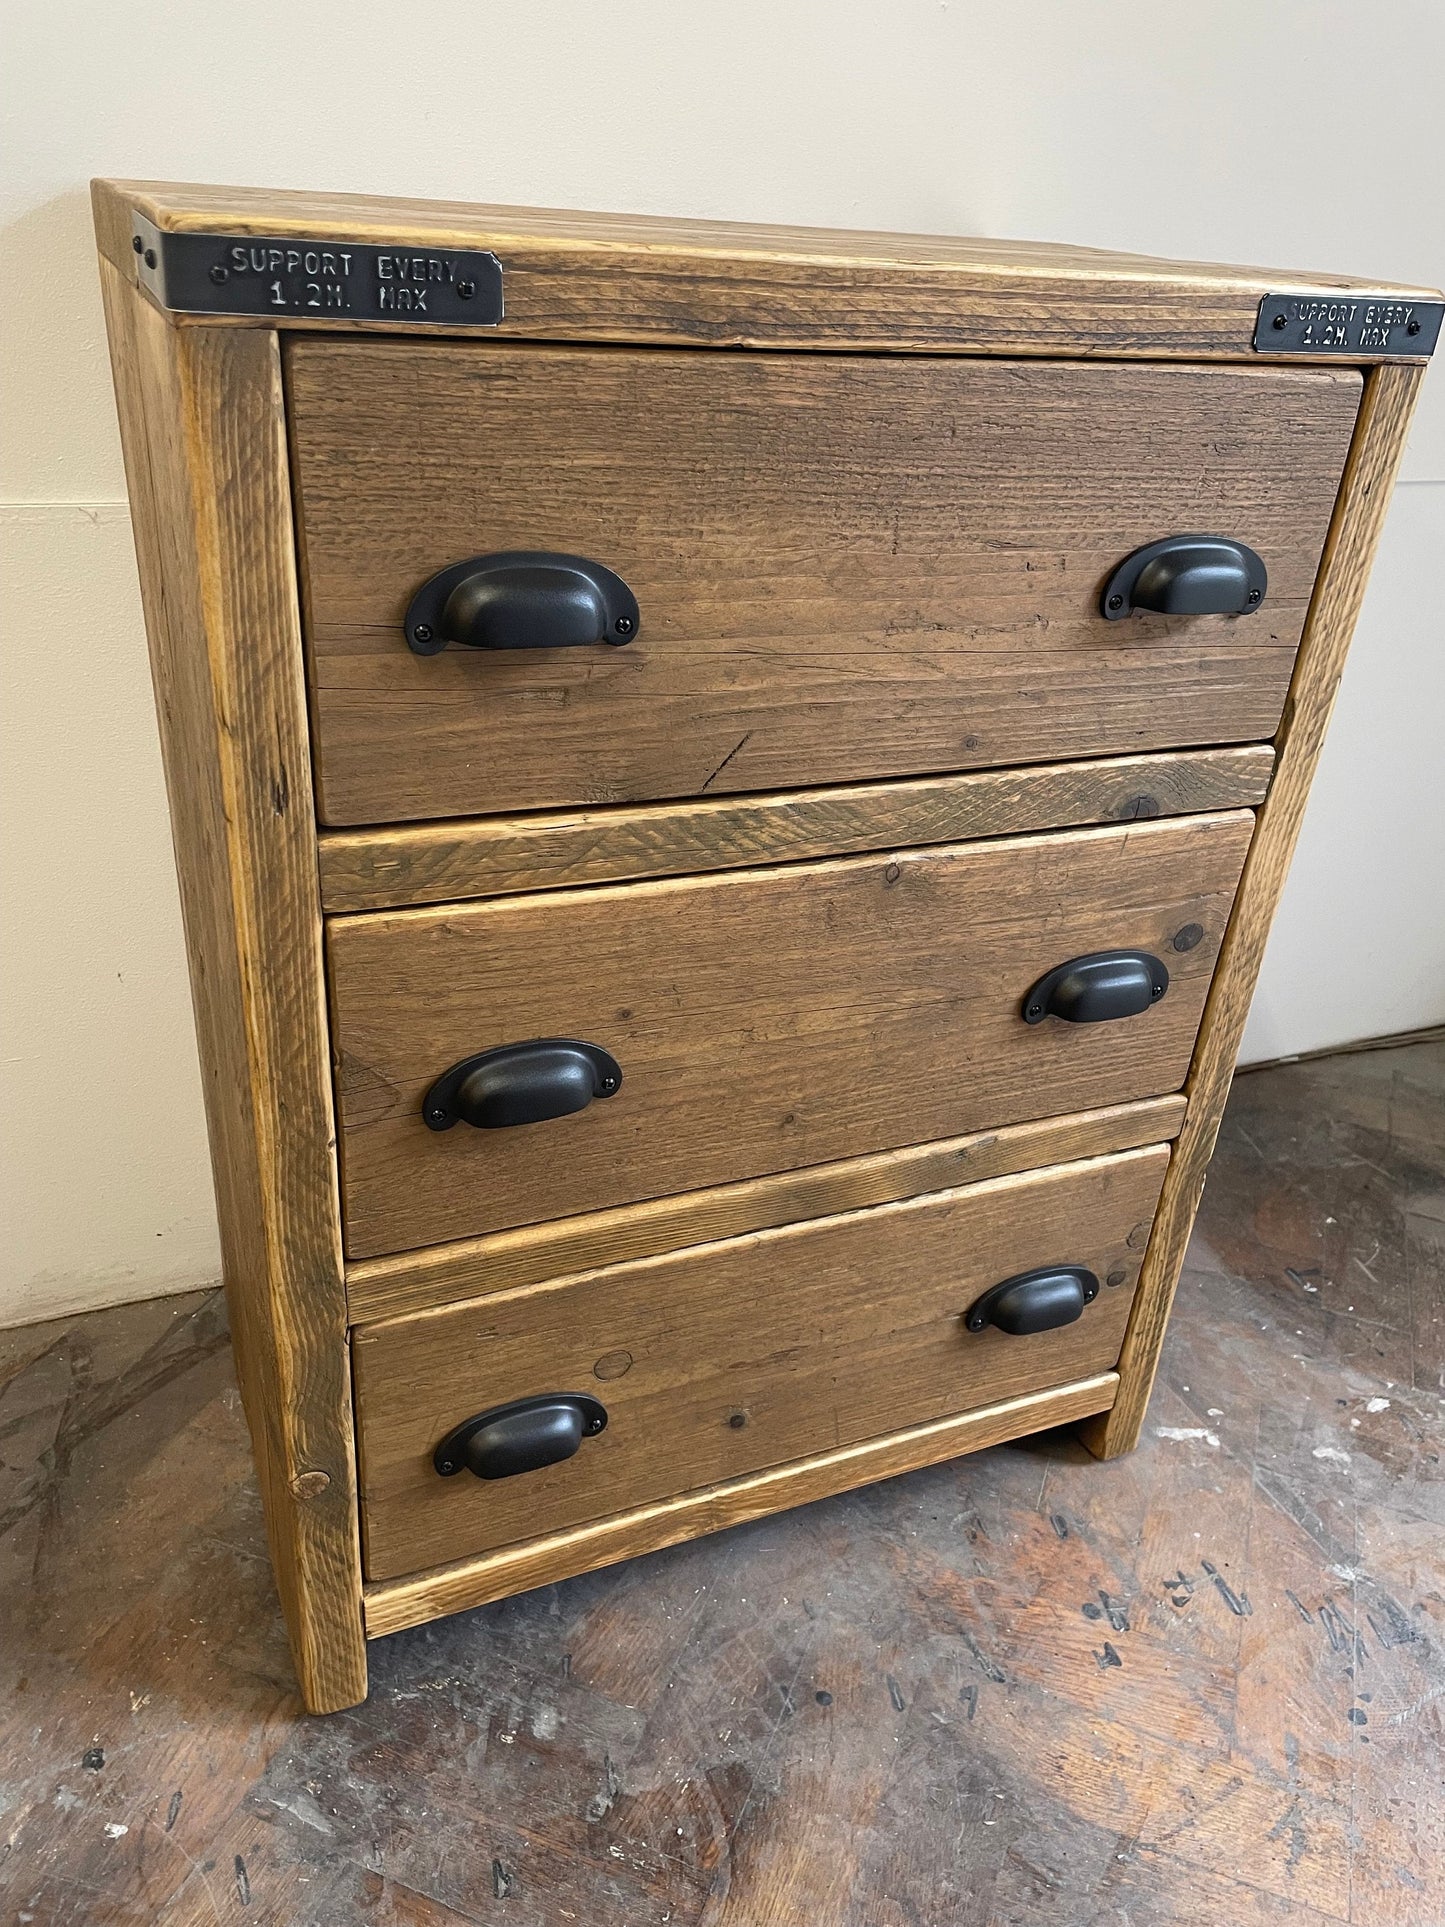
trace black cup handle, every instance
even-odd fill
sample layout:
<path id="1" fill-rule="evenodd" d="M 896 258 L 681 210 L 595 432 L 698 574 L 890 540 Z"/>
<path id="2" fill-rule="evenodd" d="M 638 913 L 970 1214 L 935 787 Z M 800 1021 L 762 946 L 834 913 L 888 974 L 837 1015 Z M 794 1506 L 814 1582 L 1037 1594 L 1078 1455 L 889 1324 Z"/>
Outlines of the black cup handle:
<path id="1" fill-rule="evenodd" d="M 459 1061 L 434 1082 L 423 1099 L 422 1116 L 429 1128 L 440 1133 L 461 1121 L 482 1129 L 514 1127 L 568 1115 L 584 1109 L 595 1099 L 609 1098 L 621 1087 L 622 1071 L 614 1056 L 599 1046 L 575 1039 L 547 1038 L 495 1048 Z"/>
<path id="2" fill-rule="evenodd" d="M 438 1443 L 433 1455 L 433 1466 L 440 1476 L 451 1477 L 465 1469 L 480 1478 L 490 1480 L 514 1476 L 564 1461 L 576 1454 L 585 1438 L 597 1435 L 607 1427 L 608 1412 L 598 1400 L 586 1394 L 546 1394 L 487 1409 L 456 1426 Z"/>
<path id="3" fill-rule="evenodd" d="M 1131 553 L 1113 570 L 1102 592 L 1100 610 L 1106 620 L 1119 621 L 1139 610 L 1173 615 L 1244 614 L 1258 609 L 1265 599 L 1268 583 L 1266 567 L 1259 554 L 1233 539 L 1206 535 L 1178 535 L 1144 546 Z"/>
<path id="4" fill-rule="evenodd" d="M 489 650 L 547 648 L 630 643 L 641 623 L 637 599 L 622 578 L 606 566 L 582 557 L 553 552 L 509 551 L 475 557 L 444 569 L 424 583 L 411 600 L 404 626 L 407 643 L 415 655 L 432 656 L 452 643 Z"/>
<path id="5" fill-rule="evenodd" d="M 1076 1321 L 1099 1293 L 1099 1281 L 1093 1273 L 1082 1266 L 1052 1266 L 1018 1274 L 990 1288 L 965 1313 L 966 1330 L 977 1335 L 991 1326 L 1009 1335 L 1028 1335 L 1057 1328 Z"/>
<path id="6" fill-rule="evenodd" d="M 1137 1015 L 1164 997 L 1169 985 L 1169 971 L 1160 959 L 1146 952 L 1118 950 L 1081 955 L 1055 967 L 1032 986 L 1023 999 L 1021 1013 L 1025 1022 L 1035 1026 L 1051 1016 L 1073 1023 L 1093 1023 Z"/>

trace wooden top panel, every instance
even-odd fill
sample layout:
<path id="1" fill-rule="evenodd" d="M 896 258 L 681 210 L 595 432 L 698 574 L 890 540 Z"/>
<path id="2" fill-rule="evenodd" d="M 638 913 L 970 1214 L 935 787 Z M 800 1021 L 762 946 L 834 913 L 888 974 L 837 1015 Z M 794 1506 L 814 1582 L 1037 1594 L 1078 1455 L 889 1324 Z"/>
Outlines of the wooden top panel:
<path id="1" fill-rule="evenodd" d="M 500 327 L 475 332 L 517 337 L 756 346 L 834 346 L 935 351 L 1254 358 L 1251 335 L 1264 293 L 1351 293 L 1438 300 L 1433 291 L 1307 271 L 1206 265 L 1042 243 L 854 231 L 184 184 L 99 180 L 92 184 L 100 252 L 134 280 L 130 216 L 138 211 L 163 231 L 491 249 L 504 263 L 507 315 Z M 353 329 L 378 323 L 269 318 L 249 324 Z M 410 332 L 437 332 L 421 324 L 387 323 Z M 217 317 L 175 316 L 179 323 L 204 323 Z"/>

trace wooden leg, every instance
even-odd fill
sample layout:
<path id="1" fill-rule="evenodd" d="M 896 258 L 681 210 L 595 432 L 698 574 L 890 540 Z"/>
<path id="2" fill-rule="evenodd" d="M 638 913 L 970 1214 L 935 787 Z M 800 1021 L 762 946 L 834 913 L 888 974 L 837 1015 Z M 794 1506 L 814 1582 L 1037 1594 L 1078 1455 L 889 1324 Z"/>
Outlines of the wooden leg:
<path id="1" fill-rule="evenodd" d="M 102 272 L 186 927 L 236 1365 L 254 1445 L 275 1571 L 305 1703 L 313 1711 L 333 1711 L 364 1699 L 367 1688 L 351 1402 L 313 806 L 278 342 L 272 330 L 174 327 L 106 262 Z"/>

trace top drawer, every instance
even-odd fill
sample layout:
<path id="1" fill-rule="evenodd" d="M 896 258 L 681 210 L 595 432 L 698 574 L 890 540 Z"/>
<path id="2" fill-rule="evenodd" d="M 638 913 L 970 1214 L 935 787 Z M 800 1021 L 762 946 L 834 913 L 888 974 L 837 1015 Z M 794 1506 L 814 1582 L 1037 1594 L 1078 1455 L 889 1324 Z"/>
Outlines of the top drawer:
<path id="1" fill-rule="evenodd" d="M 287 356 L 321 819 L 339 825 L 759 790 L 1266 737 L 1276 728 L 1361 391 L 1357 372 L 607 349 L 295 337 Z M 640 630 L 626 646 L 410 652 L 400 626 L 412 593 L 434 572 L 475 555 L 525 548 L 583 555 L 622 574 L 641 604 Z M 1259 551 L 1270 573 L 1265 606 L 1247 617 L 1100 617 L 1098 593 L 1115 562 L 1162 535 L 1205 532 L 1233 537 Z"/>

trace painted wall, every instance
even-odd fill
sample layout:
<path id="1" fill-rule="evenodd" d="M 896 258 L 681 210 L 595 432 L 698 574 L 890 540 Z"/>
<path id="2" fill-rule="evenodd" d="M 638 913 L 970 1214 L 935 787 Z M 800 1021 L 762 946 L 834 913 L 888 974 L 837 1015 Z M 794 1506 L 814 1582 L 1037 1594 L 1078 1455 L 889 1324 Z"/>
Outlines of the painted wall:
<path id="1" fill-rule="evenodd" d="M 961 0 L 706 0 L 705 4 L 328 0 L 209 9 L 174 0 L 56 0 L 13 11 L 8 32 L 9 167 L 3 187 L 6 445 L 0 499 L 4 546 L 5 1181 L 8 1187 L 0 1324 L 193 1285 L 216 1275 L 217 1253 L 179 923 L 84 186 L 97 173 L 1050 239 L 1187 256 L 1315 267 L 1435 283 L 1445 280 L 1445 233 L 1435 141 L 1445 22 L 1438 0 L 1397 0 L 1368 19 L 1337 0 L 1198 0 L 1185 10 L 1137 0 L 970 5 Z M 1445 547 L 1445 376 L 1437 372 L 1427 395 L 1250 1030 L 1248 1054 L 1276 1055 L 1445 1019 L 1442 625 L 1435 575 Z"/>

